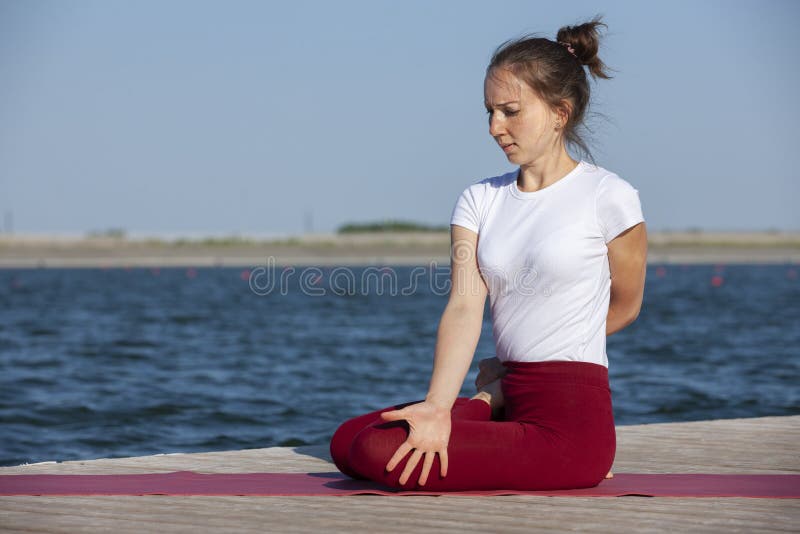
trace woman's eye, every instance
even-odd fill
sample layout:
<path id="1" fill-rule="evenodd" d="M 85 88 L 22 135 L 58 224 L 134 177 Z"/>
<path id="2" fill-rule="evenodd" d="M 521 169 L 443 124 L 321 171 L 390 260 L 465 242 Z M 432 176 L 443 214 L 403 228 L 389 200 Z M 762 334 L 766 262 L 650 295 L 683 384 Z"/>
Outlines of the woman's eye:
<path id="1" fill-rule="evenodd" d="M 520 110 L 506 110 L 502 112 L 504 113 L 503 114 L 507 116 L 514 116 L 518 114 Z M 492 114 L 492 110 L 486 109 L 486 113 L 490 115 Z"/>

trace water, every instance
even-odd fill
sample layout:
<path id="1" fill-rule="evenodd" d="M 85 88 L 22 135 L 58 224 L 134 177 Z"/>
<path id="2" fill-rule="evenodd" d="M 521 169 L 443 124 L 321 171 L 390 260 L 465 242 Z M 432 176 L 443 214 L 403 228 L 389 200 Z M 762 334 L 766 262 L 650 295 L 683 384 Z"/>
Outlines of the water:
<path id="1" fill-rule="evenodd" d="M 438 322 L 446 301 L 447 269 L 384 268 L 411 294 L 399 294 L 402 287 L 358 285 L 342 292 L 349 277 L 340 270 L 334 287 L 330 269 L 289 272 L 287 288 L 252 290 L 243 269 L 0 269 L 0 466 L 50 460 L 68 460 L 328 443 L 338 424 L 350 416 L 394 404 L 423 398 L 427 390 Z M 800 397 L 797 386 L 800 375 L 800 280 L 794 265 L 649 266 L 643 310 L 635 323 L 607 339 L 616 423 L 623 424 L 800 414 Z M 494 355 L 488 312 L 477 354 L 460 395 L 472 397 L 478 359 Z M 366 273 L 364 267 L 349 270 L 357 281 Z M 712 285 L 713 276 L 721 277 L 722 285 Z"/>

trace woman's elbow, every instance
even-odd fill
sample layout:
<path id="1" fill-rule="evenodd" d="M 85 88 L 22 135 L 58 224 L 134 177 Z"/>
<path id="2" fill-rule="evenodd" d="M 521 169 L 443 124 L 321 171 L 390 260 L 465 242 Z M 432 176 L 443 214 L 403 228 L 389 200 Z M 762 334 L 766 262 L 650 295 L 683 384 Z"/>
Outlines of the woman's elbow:
<path id="1" fill-rule="evenodd" d="M 641 309 L 641 301 L 639 303 L 633 306 L 629 309 L 625 315 L 626 319 L 626 326 L 636 321 L 640 313 Z"/>
<path id="2" fill-rule="evenodd" d="M 619 318 L 627 325 L 633 322 L 638 318 L 643 302 L 643 292 L 642 288 L 627 287 L 619 285 L 615 286 L 612 281 L 610 300 L 610 307 Z"/>
<path id="3" fill-rule="evenodd" d="M 610 308 L 609 314 L 614 316 L 619 324 L 620 328 L 624 328 L 634 322 L 638 318 L 641 308 L 641 301 L 637 304 L 632 304 L 624 305 L 617 303 L 613 303 Z"/>

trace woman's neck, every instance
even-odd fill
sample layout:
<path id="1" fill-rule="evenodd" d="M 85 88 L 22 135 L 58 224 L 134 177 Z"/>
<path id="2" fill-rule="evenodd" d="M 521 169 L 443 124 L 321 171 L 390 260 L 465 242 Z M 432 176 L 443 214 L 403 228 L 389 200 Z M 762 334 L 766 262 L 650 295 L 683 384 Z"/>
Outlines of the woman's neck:
<path id="1" fill-rule="evenodd" d="M 546 158 L 544 156 L 528 164 L 521 165 L 517 183 L 519 190 L 523 192 L 534 192 L 549 186 L 564 177 L 576 167 L 579 163 L 571 158 L 565 150 L 554 157 Z"/>

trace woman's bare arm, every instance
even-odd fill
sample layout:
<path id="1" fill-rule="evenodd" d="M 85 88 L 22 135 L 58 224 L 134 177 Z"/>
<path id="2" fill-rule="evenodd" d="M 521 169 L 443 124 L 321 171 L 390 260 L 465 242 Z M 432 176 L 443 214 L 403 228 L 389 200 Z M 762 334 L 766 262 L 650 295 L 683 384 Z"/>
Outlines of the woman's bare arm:
<path id="1" fill-rule="evenodd" d="M 623 329 L 637 318 L 640 311 L 643 298 L 646 272 L 647 244 L 646 224 L 642 222 L 626 230 L 608 243 L 608 255 L 611 278 L 611 293 L 607 321 L 606 336 L 610 335 Z"/>
<path id="2" fill-rule="evenodd" d="M 471 363 L 481 332 L 484 310 L 488 289 L 479 271 L 476 254 L 478 235 L 470 230 L 457 225 L 451 225 L 451 285 L 449 299 L 440 321 L 436 342 L 432 375 L 426 400 L 449 410 L 455 402 Z"/>

